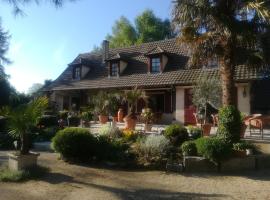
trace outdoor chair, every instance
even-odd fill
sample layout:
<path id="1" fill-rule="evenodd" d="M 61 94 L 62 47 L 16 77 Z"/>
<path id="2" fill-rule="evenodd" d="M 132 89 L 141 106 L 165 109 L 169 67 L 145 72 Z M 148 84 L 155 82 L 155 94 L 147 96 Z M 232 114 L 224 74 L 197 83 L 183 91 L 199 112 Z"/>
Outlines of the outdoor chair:
<path id="1" fill-rule="evenodd" d="M 259 133 L 263 139 L 263 137 L 264 117 L 260 114 L 252 114 L 254 115 L 250 115 L 244 118 L 244 124 L 248 126 L 250 131 L 250 135 L 252 135 L 256 129 L 259 130 Z"/>
<path id="2" fill-rule="evenodd" d="M 201 127 L 202 124 L 205 124 L 205 120 L 201 119 L 200 120 L 197 113 L 193 113 L 196 123 L 197 128 L 198 127 Z"/>

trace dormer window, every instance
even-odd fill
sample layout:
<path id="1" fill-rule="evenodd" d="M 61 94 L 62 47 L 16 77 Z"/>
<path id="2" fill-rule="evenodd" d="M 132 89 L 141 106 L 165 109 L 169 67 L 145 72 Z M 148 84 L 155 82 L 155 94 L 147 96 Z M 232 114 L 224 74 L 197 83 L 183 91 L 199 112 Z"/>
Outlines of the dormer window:
<path id="1" fill-rule="evenodd" d="M 160 57 L 153 57 L 155 58 L 151 58 L 151 72 L 154 73 L 160 73 L 161 69 L 161 61 Z"/>
<path id="2" fill-rule="evenodd" d="M 166 66 L 168 61 L 167 52 L 166 52 L 161 48 L 158 46 L 157 46 L 146 53 L 145 56 L 148 57 L 148 73 L 162 73 L 164 70 Z"/>
<path id="3" fill-rule="evenodd" d="M 73 79 L 76 80 L 80 80 L 81 76 L 81 67 L 74 67 L 73 72 Z"/>
<path id="4" fill-rule="evenodd" d="M 109 75 L 114 76 L 119 76 L 119 62 L 113 62 L 115 63 L 111 63 L 111 74 Z"/>

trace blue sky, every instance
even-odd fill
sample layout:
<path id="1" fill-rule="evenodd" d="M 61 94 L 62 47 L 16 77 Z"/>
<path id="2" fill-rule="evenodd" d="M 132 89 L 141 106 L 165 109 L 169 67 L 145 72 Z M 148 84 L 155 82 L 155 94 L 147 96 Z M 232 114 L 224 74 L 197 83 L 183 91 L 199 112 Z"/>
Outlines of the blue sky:
<path id="1" fill-rule="evenodd" d="M 18 91 L 26 92 L 33 83 L 42 83 L 46 79 L 53 79 L 57 78 L 70 62 L 80 53 L 91 51 L 94 45 L 99 45 L 109 32 L 111 32 L 111 28 L 115 21 L 121 16 L 126 16 L 132 23 L 136 16 L 146 9 L 152 9 L 159 18 L 170 18 L 171 6 L 171 0 L 136 0 L 132 1 L 122 0 L 79 0 L 75 3 L 69 2 L 65 3 L 63 7 L 59 9 L 56 8 L 49 3 L 44 3 L 39 6 L 32 4 L 24 8 L 25 16 L 13 16 L 12 9 L 9 5 L 1 3 L 0 14 L 2 21 L 2 26 L 12 34 L 8 56 L 14 63 L 6 67 L 6 72 L 11 75 L 10 81 L 15 86 Z"/>

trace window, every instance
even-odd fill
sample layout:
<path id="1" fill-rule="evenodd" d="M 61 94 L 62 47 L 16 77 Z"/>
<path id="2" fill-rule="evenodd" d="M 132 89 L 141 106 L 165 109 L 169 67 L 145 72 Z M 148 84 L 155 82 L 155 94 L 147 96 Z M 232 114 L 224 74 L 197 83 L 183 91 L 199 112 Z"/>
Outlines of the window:
<path id="1" fill-rule="evenodd" d="M 81 68 L 79 67 L 75 67 L 73 73 L 73 77 L 75 80 L 79 80 L 81 77 Z"/>
<path id="2" fill-rule="evenodd" d="M 112 63 L 111 68 L 111 76 L 118 76 L 118 70 L 119 66 L 118 68 L 119 64 L 117 63 Z"/>
<path id="3" fill-rule="evenodd" d="M 160 71 L 161 66 L 161 62 L 160 58 L 152 58 L 151 61 L 151 72 L 154 73 L 159 73 Z"/>

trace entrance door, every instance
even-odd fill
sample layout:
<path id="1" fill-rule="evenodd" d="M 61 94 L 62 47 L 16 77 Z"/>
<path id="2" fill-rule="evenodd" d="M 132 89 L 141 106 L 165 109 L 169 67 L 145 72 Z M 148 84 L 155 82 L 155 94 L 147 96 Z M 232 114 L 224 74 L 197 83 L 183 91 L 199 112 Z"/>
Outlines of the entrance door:
<path id="1" fill-rule="evenodd" d="M 251 91 L 251 112 L 254 113 L 266 114 L 269 115 L 270 113 L 270 80 L 260 80 L 262 81 L 257 81 L 252 84 Z"/>
<path id="2" fill-rule="evenodd" d="M 196 120 L 193 113 L 197 112 L 196 111 L 196 107 L 193 105 L 192 100 L 193 96 L 192 91 L 192 89 L 185 89 L 184 107 L 184 112 L 185 110 L 184 117 L 185 122 L 184 120 L 185 125 L 194 125 L 196 124 Z"/>

